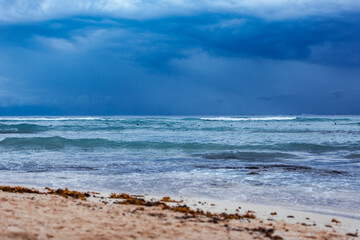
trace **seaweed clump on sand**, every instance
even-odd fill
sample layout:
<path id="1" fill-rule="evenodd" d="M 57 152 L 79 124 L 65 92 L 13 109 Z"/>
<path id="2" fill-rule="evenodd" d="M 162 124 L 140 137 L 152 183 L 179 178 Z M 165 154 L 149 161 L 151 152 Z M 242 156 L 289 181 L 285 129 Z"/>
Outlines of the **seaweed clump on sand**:
<path id="1" fill-rule="evenodd" d="M 45 194 L 37 190 L 26 188 L 18 186 L 14 187 L 6 186 L 0 186 L 0 190 L 4 192 L 21 193 L 26 193 L 41 194 Z"/>
<path id="2" fill-rule="evenodd" d="M 168 202 L 179 203 L 184 202 L 182 200 L 180 201 L 173 200 L 169 197 L 164 197 L 159 201 L 164 202 Z"/>
<path id="3" fill-rule="evenodd" d="M 216 222 L 224 220 L 239 219 L 255 219 L 256 217 L 252 211 L 248 211 L 245 215 L 239 215 L 238 213 L 232 214 L 223 213 L 219 214 L 215 214 L 210 212 L 206 212 L 200 209 L 194 210 L 186 205 L 169 206 L 164 202 L 173 202 L 182 203 L 182 201 L 179 202 L 172 200 L 168 197 L 164 197 L 161 201 L 157 201 L 153 202 L 138 198 L 130 196 L 131 195 L 123 194 L 117 195 L 113 193 L 110 196 L 110 198 L 114 198 L 125 199 L 122 201 L 116 201 L 115 204 L 128 205 L 134 205 L 152 207 L 159 207 L 165 210 L 169 210 L 175 212 L 183 213 L 192 217 L 196 217 L 197 216 L 202 217 L 206 217 L 210 218 Z"/>
<path id="4" fill-rule="evenodd" d="M 217 224 L 221 221 L 251 219 L 255 219 L 256 217 L 253 211 L 247 211 L 243 216 L 237 213 L 233 214 L 229 214 L 225 213 L 217 214 L 209 212 L 205 212 L 199 209 L 195 210 L 192 209 L 186 205 L 178 205 L 183 201 L 177 202 L 178 206 L 170 206 L 166 204 L 164 200 L 170 200 L 166 198 L 159 201 L 153 202 L 138 198 L 126 195 L 126 200 L 123 195 L 123 197 L 117 197 L 120 195 L 112 194 L 112 198 L 120 198 L 124 199 L 123 201 L 116 201 L 115 204 L 130 205 L 137 205 L 142 206 L 138 210 L 144 210 L 144 207 L 159 207 L 163 210 L 167 210 L 175 212 L 183 213 L 183 216 L 177 216 L 174 218 L 181 219 L 197 218 L 201 222 L 205 222 L 200 218 L 208 218 L 208 222 Z M 268 229 L 259 227 L 251 229 L 250 228 L 238 229 L 240 231 L 258 232 L 264 235 L 264 236 L 273 240 L 279 240 L 283 239 L 282 236 L 274 235 L 274 229 Z M 166 216 L 162 214 L 163 213 L 158 214 L 150 213 L 149 216 Z M 232 230 L 232 228 L 228 228 L 228 230 Z M 228 226 L 226 223 L 224 226 Z"/>
<path id="5" fill-rule="evenodd" d="M 53 189 L 46 187 L 48 188 L 44 188 L 48 191 L 48 194 L 52 194 L 61 196 L 65 198 L 69 198 L 70 197 L 75 199 L 86 200 L 86 198 L 90 196 L 88 193 L 84 193 L 76 191 L 72 191 L 67 188 L 63 189 L 56 189 L 58 190 Z"/>
<path id="6" fill-rule="evenodd" d="M 87 200 L 85 199 L 91 195 L 89 194 L 76 191 L 72 191 L 67 188 L 63 189 L 57 189 L 57 190 L 46 187 L 47 192 L 42 192 L 38 190 L 27 188 L 22 187 L 18 186 L 16 187 L 4 186 L 0 186 L 0 190 L 4 192 L 19 193 L 28 193 L 45 195 L 46 194 L 52 194 L 61 196 L 67 198 L 71 197 L 72 198 L 76 199 Z"/>
<path id="7" fill-rule="evenodd" d="M 149 206 L 149 207 L 154 206 L 154 203 L 146 201 L 145 200 L 131 197 L 129 198 L 128 198 L 123 201 L 116 201 L 115 204 L 130 205 Z M 159 206 L 158 204 L 157 206 Z"/>
<path id="8" fill-rule="evenodd" d="M 118 195 L 114 193 L 113 192 L 110 196 L 110 198 L 115 199 L 124 199 L 124 201 L 116 201 L 115 204 L 131 205 L 148 206 L 152 206 L 150 203 L 142 199 L 136 198 L 124 193 Z"/>
<path id="9" fill-rule="evenodd" d="M 117 195 L 116 193 L 112 193 L 110 196 L 110 198 L 115 199 L 130 199 L 133 198 L 129 195 L 124 193 L 120 194 Z"/>
<path id="10" fill-rule="evenodd" d="M 337 224 L 341 224 L 341 221 L 337 220 L 334 218 L 330 221 Z"/>

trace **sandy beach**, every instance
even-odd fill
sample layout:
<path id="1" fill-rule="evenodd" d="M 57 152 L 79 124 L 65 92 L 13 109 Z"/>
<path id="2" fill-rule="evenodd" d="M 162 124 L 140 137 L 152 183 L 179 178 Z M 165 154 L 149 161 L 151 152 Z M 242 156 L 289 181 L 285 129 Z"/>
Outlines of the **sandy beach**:
<path id="1" fill-rule="evenodd" d="M 231 210 L 235 205 L 222 202 L 214 203 L 190 200 L 188 199 L 177 201 L 164 197 L 161 202 L 144 196 L 112 195 L 118 198 L 110 198 L 98 193 L 83 193 L 48 190 L 32 193 L 21 193 L 13 188 L 2 189 L 5 191 L 0 191 L 0 239 L 358 239 L 356 227 L 360 221 L 356 220 L 294 211 L 289 211 L 271 207 L 263 208 L 250 205 L 239 207 L 235 210 Z M 226 214 L 220 214 L 221 209 L 228 206 Z M 247 210 L 251 206 L 253 211 Z"/>
<path id="2" fill-rule="evenodd" d="M 225 239 L 300 240 L 304 239 L 335 240 L 360 240 L 360 0 L 46 0 L 0 0 L 0 240 L 76 240 L 161 239 L 208 240 Z"/>

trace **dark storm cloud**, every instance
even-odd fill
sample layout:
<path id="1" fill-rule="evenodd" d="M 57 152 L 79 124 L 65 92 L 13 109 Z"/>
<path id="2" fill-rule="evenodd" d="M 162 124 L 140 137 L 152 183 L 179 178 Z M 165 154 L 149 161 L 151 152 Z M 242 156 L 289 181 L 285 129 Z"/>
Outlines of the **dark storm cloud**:
<path id="1" fill-rule="evenodd" d="M 105 19 L 71 19 L 48 22 L 44 24 L 6 26 L 1 28 L 1 40 L 4 47 L 9 44 L 19 47 L 40 47 L 39 43 L 65 50 L 72 48 L 77 49 L 83 47 L 84 41 L 91 42 L 91 36 L 96 37 L 93 41 L 102 41 L 103 45 L 95 46 L 100 50 L 107 49 L 120 50 L 131 53 L 136 58 L 145 64 L 157 66 L 161 66 L 169 60 L 173 58 L 183 57 L 187 49 L 199 48 L 220 56 L 253 57 L 276 59 L 289 59 L 314 62 L 320 64 L 348 65 L 355 66 L 359 65 L 360 37 L 360 16 L 356 15 L 331 18 L 313 18 L 304 20 L 270 21 L 249 17 L 205 14 L 200 16 L 184 17 L 176 17 L 144 21 Z"/>
<path id="2" fill-rule="evenodd" d="M 358 107 L 360 101 L 356 89 L 360 88 L 359 78 L 360 50 L 360 4 L 349 0 L 347 4 L 332 0 L 314 1 L 295 1 L 292 5 L 287 1 L 255 1 L 251 4 L 247 1 L 202 1 L 195 3 L 184 1 L 154 1 L 141 7 L 130 1 L 103 0 L 101 5 L 81 0 L 71 5 L 71 1 L 63 1 L 64 5 L 58 5 L 56 1 L 16 1 L 0 4 L 0 43 L 0 114 L 200 114 L 253 114 L 320 113 L 360 113 Z M 153 12 L 141 15 L 141 10 Z M 313 10 L 322 5 L 323 11 Z"/>

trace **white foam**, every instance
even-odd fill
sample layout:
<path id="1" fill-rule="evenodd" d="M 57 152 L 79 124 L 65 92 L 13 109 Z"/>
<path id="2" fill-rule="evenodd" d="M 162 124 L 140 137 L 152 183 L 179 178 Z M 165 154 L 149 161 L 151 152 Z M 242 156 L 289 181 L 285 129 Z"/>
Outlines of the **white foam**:
<path id="1" fill-rule="evenodd" d="M 104 118 L 94 117 L 2 117 L 4 118 L 0 118 L 0 121 L 40 121 L 61 121 L 78 120 L 105 120 Z"/>
<path id="2" fill-rule="evenodd" d="M 294 120 L 297 118 L 295 117 L 249 117 L 245 118 L 227 117 L 213 117 L 211 118 L 201 118 L 201 120 L 214 121 L 283 121 Z"/>

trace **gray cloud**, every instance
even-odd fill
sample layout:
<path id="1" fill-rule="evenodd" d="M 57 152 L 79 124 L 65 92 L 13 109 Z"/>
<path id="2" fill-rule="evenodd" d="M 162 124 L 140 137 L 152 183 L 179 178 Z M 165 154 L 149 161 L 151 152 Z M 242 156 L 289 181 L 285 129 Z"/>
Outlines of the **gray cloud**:
<path id="1" fill-rule="evenodd" d="M 357 0 L 319 0 L 315 1 L 309 0 L 295 0 L 291 1 L 287 0 L 201 0 L 197 1 L 189 0 L 154 0 L 150 1 L 146 0 L 100 0 L 96 1 L 88 0 L 34 0 L 30 1 L 26 0 L 2 0 L 0 3 L 0 21 L 10 23 L 49 20 L 66 17 L 77 16 L 106 16 L 118 18 L 135 19 L 151 19 L 160 17 L 175 16 L 183 16 L 202 13 L 229 13 L 240 14 L 275 20 L 280 19 L 298 18 L 312 16 L 320 16 L 337 15 L 346 12 L 355 12 L 360 10 L 360 2 Z"/>
<path id="2" fill-rule="evenodd" d="M 347 113 L 359 113 L 360 61 L 359 54 L 360 39 L 359 14 L 350 14 L 351 11 L 358 11 L 360 2 L 327 0 L 311 1 L 260 0 L 248 1 L 162 1 L 128 0 L 76 1 L 64 0 L 0 1 L 0 93 L 0 114 L 211 114 L 230 114 Z"/>

